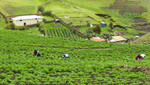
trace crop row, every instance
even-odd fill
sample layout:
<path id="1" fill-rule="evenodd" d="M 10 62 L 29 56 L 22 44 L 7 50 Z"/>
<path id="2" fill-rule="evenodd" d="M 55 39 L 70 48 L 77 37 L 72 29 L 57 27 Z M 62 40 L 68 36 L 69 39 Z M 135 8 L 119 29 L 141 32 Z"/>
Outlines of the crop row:
<path id="1" fill-rule="evenodd" d="M 59 37 L 70 38 L 74 38 L 78 39 L 79 38 L 80 40 L 80 37 L 76 34 L 69 30 L 63 29 L 49 29 L 51 30 L 47 30 L 48 36 L 51 37 Z"/>

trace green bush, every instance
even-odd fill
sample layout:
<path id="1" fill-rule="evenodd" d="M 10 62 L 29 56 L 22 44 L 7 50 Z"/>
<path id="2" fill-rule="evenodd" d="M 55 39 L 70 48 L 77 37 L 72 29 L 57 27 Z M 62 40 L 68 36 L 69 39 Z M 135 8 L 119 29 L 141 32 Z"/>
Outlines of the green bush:
<path id="1" fill-rule="evenodd" d="M 93 30 L 91 29 L 89 29 L 85 32 L 88 34 L 93 32 Z"/>
<path id="2" fill-rule="evenodd" d="M 50 11 L 45 11 L 47 12 L 42 12 L 42 15 L 45 16 L 51 16 L 52 12 Z"/>
<path id="3" fill-rule="evenodd" d="M 101 30 L 100 25 L 96 25 L 96 26 L 92 28 L 93 32 L 97 33 L 98 34 L 102 33 L 101 32 Z"/>
<path id="4" fill-rule="evenodd" d="M 11 23 L 6 24 L 5 29 L 10 29 L 15 30 L 15 25 L 12 21 Z"/>
<path id="5" fill-rule="evenodd" d="M 44 7 L 42 6 L 38 6 L 38 11 L 43 12 L 44 12 Z"/>
<path id="6" fill-rule="evenodd" d="M 40 22 L 42 23 L 39 23 L 39 30 L 41 33 L 45 33 L 45 27 L 44 22 Z"/>
<path id="7" fill-rule="evenodd" d="M 27 30 L 28 28 L 24 26 L 16 26 L 15 29 L 18 30 Z"/>
<path id="8" fill-rule="evenodd" d="M 44 17 L 43 22 L 47 21 Z"/>
<path id="9" fill-rule="evenodd" d="M 109 24 L 109 28 L 112 29 L 114 28 L 112 20 Z"/>

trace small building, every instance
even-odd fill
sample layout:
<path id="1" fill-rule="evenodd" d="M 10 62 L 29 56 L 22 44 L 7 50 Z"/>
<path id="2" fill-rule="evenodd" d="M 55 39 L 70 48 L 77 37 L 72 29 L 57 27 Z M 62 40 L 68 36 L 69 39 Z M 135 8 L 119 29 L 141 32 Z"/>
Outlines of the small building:
<path id="1" fill-rule="evenodd" d="M 24 26 L 36 24 L 39 22 L 43 22 L 42 21 L 44 17 L 36 15 L 26 15 L 22 16 L 19 16 L 11 18 L 13 22 L 16 26 Z"/>
<path id="2" fill-rule="evenodd" d="M 89 39 L 93 41 L 105 42 L 105 40 L 99 37 L 93 37 Z"/>

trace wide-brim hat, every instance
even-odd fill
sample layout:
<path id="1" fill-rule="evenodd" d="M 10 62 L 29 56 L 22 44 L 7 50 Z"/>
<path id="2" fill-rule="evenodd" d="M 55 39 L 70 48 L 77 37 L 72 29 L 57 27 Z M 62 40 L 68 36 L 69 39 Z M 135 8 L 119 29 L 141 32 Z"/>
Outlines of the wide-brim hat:
<path id="1" fill-rule="evenodd" d="M 147 56 L 145 54 L 141 54 L 142 58 L 145 58 Z"/>

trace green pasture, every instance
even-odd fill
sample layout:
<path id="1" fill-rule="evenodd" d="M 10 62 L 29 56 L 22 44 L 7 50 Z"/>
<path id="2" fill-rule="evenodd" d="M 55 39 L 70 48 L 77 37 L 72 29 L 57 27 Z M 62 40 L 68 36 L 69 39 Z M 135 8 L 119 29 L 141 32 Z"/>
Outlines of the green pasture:
<path id="1" fill-rule="evenodd" d="M 101 23 L 97 21 L 88 17 L 73 17 L 69 18 L 65 19 L 67 18 L 60 18 L 68 24 L 71 22 L 72 22 L 71 26 L 80 26 L 87 25 L 87 23 L 92 24 L 97 24 Z"/>
<path id="2" fill-rule="evenodd" d="M 84 0 L 80 1 L 80 0 L 73 1 L 67 0 L 63 0 L 65 1 L 84 10 L 85 10 L 85 13 L 90 16 L 94 18 L 99 21 L 100 21 L 104 18 L 99 18 L 95 15 L 96 13 L 99 14 L 97 13 L 103 14 L 107 14 L 111 15 L 114 20 L 114 21 L 118 22 L 122 25 L 124 26 L 131 25 L 132 23 L 132 18 L 136 17 L 135 16 L 131 17 L 130 15 L 128 16 L 123 16 L 119 14 L 119 10 L 109 10 L 106 8 L 104 7 L 110 7 L 110 5 L 114 3 L 115 0 L 106 0 L 108 1 L 104 0 Z M 143 13 L 141 17 L 144 16 L 148 21 L 149 19 L 149 4 L 148 6 L 149 0 L 137 0 L 139 1 L 139 5 L 140 4 L 148 9 L 148 12 Z M 138 1 L 136 0 L 128 0 L 131 1 Z M 110 21 L 106 22 L 109 23 L 109 22 Z"/>
<path id="3" fill-rule="evenodd" d="M 87 27 L 83 27 L 77 28 L 81 31 L 79 32 L 86 33 L 86 31 L 90 28 L 92 27 L 88 26 Z"/>
<path id="4" fill-rule="evenodd" d="M 73 6 L 76 6 L 82 9 L 84 12 L 82 12 L 65 4 L 61 2 L 54 0 L 52 0 L 50 4 L 45 6 L 44 5 L 45 11 L 50 11 L 51 9 L 52 13 L 53 13 L 57 15 L 59 17 L 63 19 L 67 22 L 69 21 L 73 21 L 79 25 L 80 21 L 81 21 L 85 22 L 86 21 L 84 20 L 89 21 L 93 24 L 93 23 L 95 24 L 98 20 L 98 22 L 102 20 L 103 19 L 95 15 L 96 11 L 95 13 L 95 10 L 101 12 L 101 10 L 99 8 L 95 9 L 90 9 L 90 7 L 87 7 L 87 9 L 83 8 L 82 8 L 78 5 L 73 4 Z M 73 20 L 72 18 L 66 19 L 63 18 L 66 16 L 73 17 Z M 89 16 L 95 19 L 96 20 L 92 20 L 91 18 L 84 18 L 82 17 L 86 17 Z M 80 17 L 75 19 L 74 18 L 74 17 Z M 84 25 L 87 23 L 83 23 Z M 80 2 L 78 1 L 77 1 L 78 3 Z M 88 5 L 87 3 L 86 6 Z"/>
<path id="5" fill-rule="evenodd" d="M 49 16 L 42 16 L 47 20 L 45 21 L 51 21 L 55 19 Z"/>
<path id="6" fill-rule="evenodd" d="M 26 1 L 22 0 L 1 0 L 0 3 L 0 9 L 2 13 L 4 13 L 5 16 L 22 15 L 23 14 L 32 14 L 37 13 L 37 10 L 38 6 L 42 4 L 42 2 L 38 0 L 24 0 Z"/>
<path id="7" fill-rule="evenodd" d="M 66 2 L 76 7 L 77 7 L 83 11 L 81 11 L 79 10 L 71 7 L 59 1 L 55 0 L 25 0 L 27 1 L 19 0 L 1 0 L 0 7 L 1 12 L 2 12 L 7 16 L 15 15 L 28 14 L 32 14 L 37 13 L 37 7 L 47 1 L 50 1 L 51 3 L 44 6 L 45 11 L 53 11 L 51 12 L 55 14 L 60 18 L 61 18 L 66 22 L 73 21 L 75 25 L 77 25 L 81 24 L 86 25 L 86 22 L 84 21 L 89 21 L 93 24 L 97 24 L 95 23 L 102 21 L 100 20 L 105 20 L 107 24 L 108 23 L 110 22 L 109 19 L 104 18 L 96 15 L 94 14 L 108 14 L 117 22 L 124 26 L 131 25 L 132 23 L 132 18 L 135 18 L 127 15 L 121 15 L 117 12 L 119 12 L 119 10 L 110 10 L 106 9 L 109 7 L 113 4 L 115 0 L 79 0 L 72 1 L 70 0 L 63 0 Z M 143 0 L 139 3 L 143 6 L 147 8 L 148 8 L 148 12 L 143 13 L 142 16 L 149 20 L 149 4 L 148 6 L 149 1 L 147 0 Z M 67 19 L 63 18 L 66 16 L 73 17 L 78 17 L 80 18 L 73 19 L 71 18 Z M 46 16 L 44 17 L 48 20 L 52 20 L 53 19 Z M 82 17 L 86 17 L 89 16 L 93 18 L 94 19 L 88 18 L 84 18 Z M 81 20 L 82 22 L 82 23 L 80 22 Z M 131 0 L 133 1 L 135 0 Z"/>
<path id="8" fill-rule="evenodd" d="M 72 17 L 81 17 L 85 15 L 79 11 L 75 9 L 70 7 L 71 6 L 66 5 L 63 3 L 56 0 L 52 0 L 50 1 L 51 3 L 45 6 L 44 5 L 45 11 L 53 11 L 51 12 L 55 14 L 59 17 L 69 16 Z"/>

